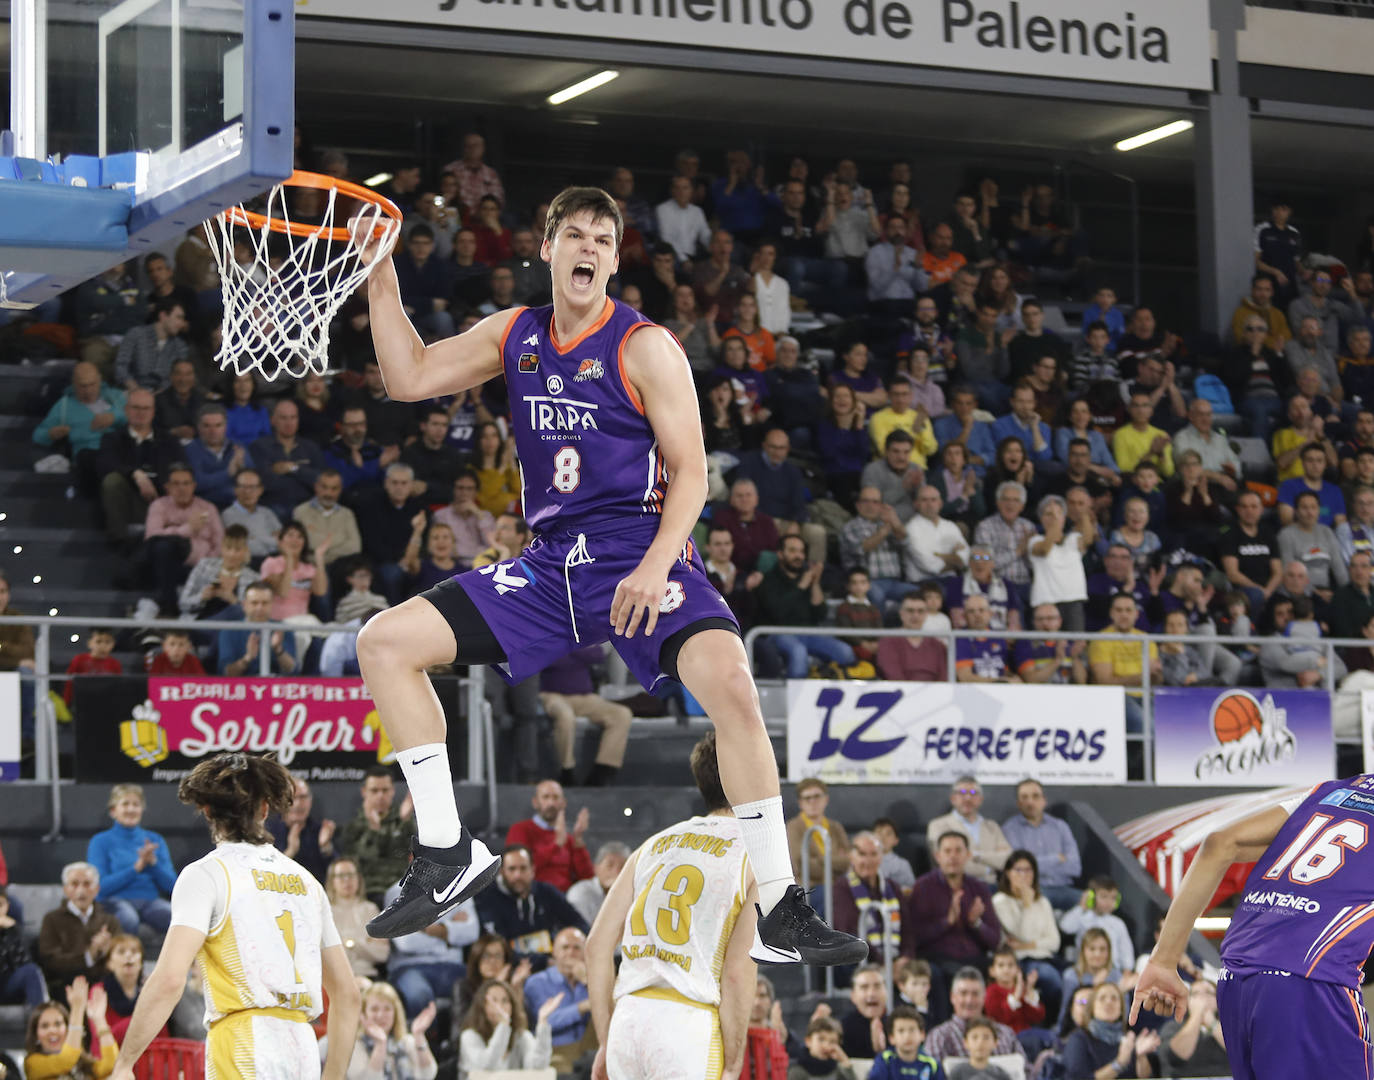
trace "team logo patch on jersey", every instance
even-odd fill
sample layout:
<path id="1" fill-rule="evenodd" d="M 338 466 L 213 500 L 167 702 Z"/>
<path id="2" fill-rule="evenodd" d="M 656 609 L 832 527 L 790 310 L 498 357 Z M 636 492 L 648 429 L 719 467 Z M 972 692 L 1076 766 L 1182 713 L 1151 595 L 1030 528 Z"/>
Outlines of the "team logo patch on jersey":
<path id="1" fill-rule="evenodd" d="M 677 581 L 670 581 L 668 585 L 664 596 L 660 603 L 659 614 L 669 614 L 680 608 L 685 600 L 685 594 L 682 584 Z"/>
<path id="2" fill-rule="evenodd" d="M 518 362 L 518 371 L 521 373 L 537 373 L 539 366 L 539 355 L 532 353 L 525 353 L 520 355 Z"/>
<path id="3" fill-rule="evenodd" d="M 531 336 L 525 339 L 522 344 L 529 346 L 538 346 L 539 342 L 538 333 L 531 333 Z"/>
<path id="4" fill-rule="evenodd" d="M 494 586 L 498 594 L 502 595 L 523 588 L 530 583 L 526 577 L 512 575 L 511 571 L 518 564 L 514 560 L 478 568 L 480 573 L 491 577 Z"/>
<path id="5" fill-rule="evenodd" d="M 1340 806 L 1348 810 L 1357 810 L 1367 814 L 1374 815 L 1374 799 L 1366 794 L 1349 789 L 1340 789 L 1329 794 L 1321 800 L 1321 804 Z"/>
<path id="6" fill-rule="evenodd" d="M 577 372 L 574 377 L 574 381 L 581 382 L 601 378 L 604 374 L 604 368 L 601 361 L 595 358 L 588 358 L 581 361 Z"/>
<path id="7" fill-rule="evenodd" d="M 557 395 L 563 391 L 564 387 L 564 383 L 561 377 L 557 375 L 551 375 L 546 381 L 546 386 L 550 394 Z"/>

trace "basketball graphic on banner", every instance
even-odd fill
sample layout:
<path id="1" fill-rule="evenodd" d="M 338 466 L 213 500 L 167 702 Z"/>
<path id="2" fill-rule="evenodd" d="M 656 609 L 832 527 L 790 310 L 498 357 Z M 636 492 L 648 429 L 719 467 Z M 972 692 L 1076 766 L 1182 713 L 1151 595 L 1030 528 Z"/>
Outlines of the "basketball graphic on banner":
<path id="1" fill-rule="evenodd" d="M 1219 697 L 1213 705 L 1211 720 L 1218 742 L 1224 744 L 1237 741 L 1251 731 L 1262 732 L 1263 721 L 1258 701 L 1250 694 L 1241 690 Z"/>

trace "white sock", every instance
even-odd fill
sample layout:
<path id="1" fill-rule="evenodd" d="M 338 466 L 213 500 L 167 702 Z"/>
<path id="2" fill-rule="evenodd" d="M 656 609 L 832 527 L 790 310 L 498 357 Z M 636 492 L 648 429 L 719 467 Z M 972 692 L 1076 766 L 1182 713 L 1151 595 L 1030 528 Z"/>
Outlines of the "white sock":
<path id="1" fill-rule="evenodd" d="M 766 916 L 794 882 L 781 797 L 774 797 L 738 805 L 732 808 L 740 824 L 743 841 L 757 882 L 760 909 Z"/>
<path id="2" fill-rule="evenodd" d="M 398 752 L 396 758 L 402 768 L 414 806 L 414 813 L 419 843 L 428 847 L 443 848 L 451 847 L 459 841 L 461 830 L 451 776 L 447 745 L 443 742 L 420 745 Z"/>

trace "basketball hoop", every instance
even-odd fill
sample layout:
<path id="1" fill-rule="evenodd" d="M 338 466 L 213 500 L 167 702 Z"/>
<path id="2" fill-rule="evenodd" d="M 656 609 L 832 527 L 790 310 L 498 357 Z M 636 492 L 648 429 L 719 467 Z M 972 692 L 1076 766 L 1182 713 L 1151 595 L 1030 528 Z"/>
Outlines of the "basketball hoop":
<path id="1" fill-rule="evenodd" d="M 204 229 L 219 268 L 223 306 L 222 340 L 216 358 L 222 369 L 239 375 L 256 371 L 269 382 L 284 372 L 294 377 L 327 371 L 330 323 L 344 303 L 366 279 L 376 261 L 388 255 L 400 234 L 402 213 L 393 203 L 366 187 L 324 175 L 298 171 L 260 198 L 228 209 L 205 223 Z M 371 262 L 362 261 L 359 239 L 375 240 L 376 252 Z"/>

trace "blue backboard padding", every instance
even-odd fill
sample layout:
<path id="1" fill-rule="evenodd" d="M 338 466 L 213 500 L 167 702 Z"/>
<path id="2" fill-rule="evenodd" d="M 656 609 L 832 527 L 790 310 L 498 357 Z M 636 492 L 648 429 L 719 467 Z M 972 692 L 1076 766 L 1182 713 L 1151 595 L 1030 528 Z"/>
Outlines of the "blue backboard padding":
<path id="1" fill-rule="evenodd" d="M 0 179 L 0 248 L 48 247 L 122 252 L 128 245 L 128 222 L 132 201 L 129 192 Z M 33 270 L 39 267 L 15 265 L 9 261 L 4 270 Z"/>

